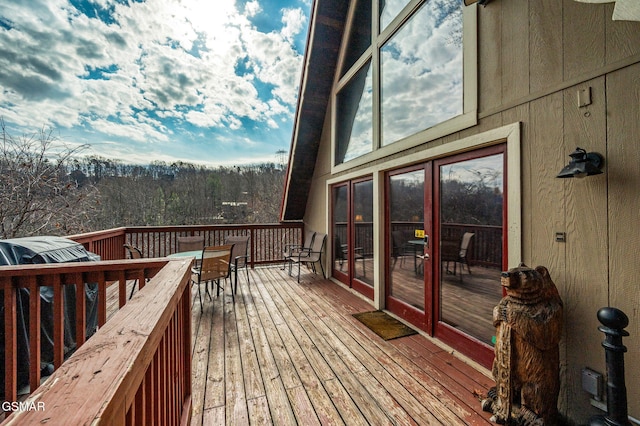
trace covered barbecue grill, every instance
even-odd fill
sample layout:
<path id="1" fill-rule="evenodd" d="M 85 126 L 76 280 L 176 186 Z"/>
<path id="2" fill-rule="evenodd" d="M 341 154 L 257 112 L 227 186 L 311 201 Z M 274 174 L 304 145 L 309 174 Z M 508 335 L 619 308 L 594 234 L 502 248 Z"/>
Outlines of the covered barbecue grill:
<path id="1" fill-rule="evenodd" d="M 13 265 L 99 261 L 100 257 L 86 250 L 82 244 L 62 237 L 41 236 L 0 240 L 0 266 Z M 30 298 L 29 289 L 20 288 L 18 292 L 17 314 L 18 364 L 18 388 L 29 385 L 29 302 Z M 49 375 L 53 370 L 53 287 L 40 287 L 41 307 L 41 367 L 43 376 Z M 76 286 L 68 285 L 63 289 L 64 305 L 64 331 L 65 359 L 75 350 Z M 86 337 L 91 336 L 97 328 L 98 288 L 97 284 L 85 283 L 86 307 L 87 318 Z M 4 302 L 0 306 L 0 359 L 5 360 L 4 347 Z M 5 363 L 0 362 L 0 376 L 4 383 Z M 0 391 L 0 398 L 4 390 L 3 387 Z M 3 301 L 5 295 L 0 292 Z"/>

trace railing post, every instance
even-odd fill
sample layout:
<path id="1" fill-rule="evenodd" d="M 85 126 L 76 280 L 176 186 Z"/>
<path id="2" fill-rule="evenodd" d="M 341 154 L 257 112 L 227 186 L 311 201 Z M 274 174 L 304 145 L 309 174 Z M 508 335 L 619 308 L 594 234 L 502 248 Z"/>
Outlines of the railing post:
<path id="1" fill-rule="evenodd" d="M 628 418 L 624 362 L 624 353 L 628 350 L 622 343 L 622 337 L 630 335 L 623 329 L 629 325 L 629 320 L 625 313 L 618 309 L 609 307 L 604 307 L 599 310 L 597 314 L 598 319 L 602 325 L 598 329 L 606 334 L 602 345 L 605 349 L 605 354 L 607 378 L 607 416 L 594 416 L 588 423 L 593 426 L 601 425 L 622 426 L 632 425 Z"/>
<path id="2" fill-rule="evenodd" d="M 255 229 L 252 225 L 249 229 L 250 235 L 250 260 L 249 265 L 251 269 L 255 269 L 255 265 L 254 263 L 256 252 L 255 243 L 256 239 L 255 241 L 256 234 Z"/>

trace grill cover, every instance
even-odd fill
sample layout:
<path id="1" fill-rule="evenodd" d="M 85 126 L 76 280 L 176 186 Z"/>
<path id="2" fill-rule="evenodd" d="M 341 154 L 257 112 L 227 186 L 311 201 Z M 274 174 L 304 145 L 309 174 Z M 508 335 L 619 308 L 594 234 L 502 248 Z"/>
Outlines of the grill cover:
<path id="1" fill-rule="evenodd" d="M 0 240 L 0 265 L 15 265 L 96 261 L 101 260 L 99 256 L 86 250 L 82 244 L 65 238 L 52 236 L 40 236 Z M 20 394 L 28 393 L 30 352 L 29 339 L 29 289 L 20 288 L 17 294 L 17 325 L 18 385 Z M 49 375 L 53 370 L 53 287 L 40 287 L 41 311 L 41 372 L 43 377 Z M 64 345 L 65 359 L 72 354 L 76 347 L 75 339 L 76 295 L 75 286 L 63 286 L 64 308 Z M 86 317 L 86 334 L 88 339 L 97 329 L 98 287 L 96 283 L 85 283 Z M 4 303 L 0 303 L 0 359 L 5 360 L 4 347 Z M 0 378 L 4 384 L 5 362 L 0 362 Z M 4 396 L 4 385 L 0 389 L 0 399 Z M 4 301 L 4 292 L 0 290 L 0 295 Z"/>

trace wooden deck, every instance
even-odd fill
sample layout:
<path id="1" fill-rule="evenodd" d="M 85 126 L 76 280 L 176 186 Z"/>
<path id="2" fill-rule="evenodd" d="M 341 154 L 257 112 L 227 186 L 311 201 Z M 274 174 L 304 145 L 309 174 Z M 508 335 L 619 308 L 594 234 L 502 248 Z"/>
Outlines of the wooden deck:
<path id="1" fill-rule="evenodd" d="M 342 287 L 311 273 L 304 274 L 300 285 L 277 267 L 257 268 L 250 272 L 250 286 L 242 276 L 234 302 L 229 291 L 212 300 L 205 298 L 203 315 L 194 289 L 193 316 L 193 425 L 231 424 L 376 424 L 489 424 L 489 414 L 481 412 L 479 399 L 493 383 L 490 379 L 421 335 L 417 335 L 384 341 L 353 318 L 350 314 L 372 310 L 372 306 Z"/>
<path id="2" fill-rule="evenodd" d="M 442 262 L 441 276 L 442 282 L 440 286 L 441 306 L 441 320 L 458 329 L 490 345 L 495 331 L 492 320 L 493 314 L 493 307 L 499 303 L 502 297 L 502 288 L 500 282 L 501 269 L 472 265 L 470 275 L 466 266 L 462 272 L 462 266 L 458 263 L 456 275 L 447 272 L 446 263 Z M 424 311 L 425 293 L 425 287 L 424 278 L 421 271 L 416 270 L 415 258 L 411 256 L 405 258 L 399 257 L 392 270 L 393 292 L 395 297 L 408 303 Z M 360 279 L 373 277 L 373 258 L 367 258 L 358 261 L 355 271 Z M 335 269 L 340 270 L 340 264 L 336 260 Z M 450 268 L 452 273 L 453 265 L 452 261 Z M 342 267 L 342 271 L 346 272 L 346 268 Z"/>

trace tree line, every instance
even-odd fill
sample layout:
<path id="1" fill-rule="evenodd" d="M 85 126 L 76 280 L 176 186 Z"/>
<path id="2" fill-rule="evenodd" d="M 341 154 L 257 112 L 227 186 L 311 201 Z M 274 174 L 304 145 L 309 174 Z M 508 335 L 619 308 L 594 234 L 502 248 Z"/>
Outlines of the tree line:
<path id="1" fill-rule="evenodd" d="M 147 165 L 135 165 L 101 157 L 82 155 L 88 146 L 67 146 L 55 137 L 51 130 L 43 129 L 28 135 L 13 137 L 0 119 L 0 239 L 34 235 L 68 235 L 125 226 L 182 225 L 228 223 L 273 223 L 278 221 L 285 172 L 282 164 L 269 163 L 231 167 L 208 167 L 182 162 L 153 162 Z"/>

